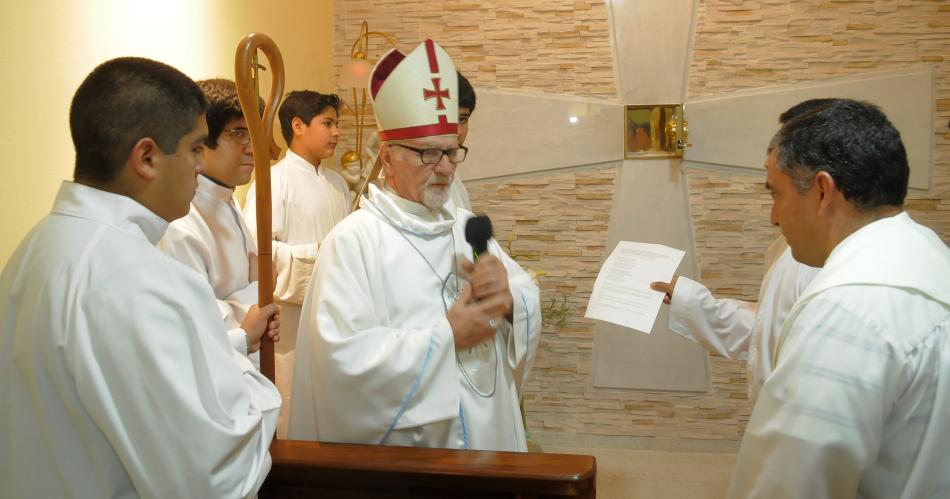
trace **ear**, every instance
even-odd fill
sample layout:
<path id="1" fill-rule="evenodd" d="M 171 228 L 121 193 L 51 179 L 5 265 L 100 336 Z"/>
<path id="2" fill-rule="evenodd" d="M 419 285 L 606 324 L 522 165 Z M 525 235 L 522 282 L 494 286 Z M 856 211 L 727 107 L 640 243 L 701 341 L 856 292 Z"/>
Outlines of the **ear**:
<path id="1" fill-rule="evenodd" d="M 134 173 L 143 179 L 151 181 L 157 176 L 162 154 L 161 150 L 153 139 L 148 137 L 145 137 L 138 140 L 133 147 L 129 157 L 128 162 L 131 166 Z"/>
<path id="2" fill-rule="evenodd" d="M 304 123 L 302 119 L 298 117 L 294 117 L 291 123 L 291 127 L 295 135 L 302 134 L 305 129 L 307 128 L 307 124 Z"/>
<path id="3" fill-rule="evenodd" d="M 394 153 L 389 145 L 383 144 L 380 148 L 379 156 L 381 165 L 388 183 L 390 178 L 391 179 L 395 178 L 395 168 L 392 161 Z"/>
<path id="4" fill-rule="evenodd" d="M 819 203 L 818 211 L 819 215 L 824 215 L 831 207 L 837 196 L 841 195 L 832 176 L 827 171 L 820 171 L 814 176 L 813 185 L 817 191 Z"/>

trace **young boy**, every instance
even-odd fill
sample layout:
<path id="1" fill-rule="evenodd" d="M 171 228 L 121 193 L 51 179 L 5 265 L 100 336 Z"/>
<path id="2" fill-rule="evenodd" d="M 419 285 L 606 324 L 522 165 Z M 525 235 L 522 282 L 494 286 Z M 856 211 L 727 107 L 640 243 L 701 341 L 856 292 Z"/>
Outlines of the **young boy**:
<path id="1" fill-rule="evenodd" d="M 476 94 L 472 85 L 461 73 L 457 73 L 458 79 L 458 117 L 459 121 L 458 126 L 458 137 L 459 145 L 464 145 L 468 130 L 469 120 L 475 108 L 476 102 Z M 450 196 L 450 204 L 457 208 L 463 208 L 469 211 L 472 211 L 469 195 L 459 175 L 456 174 L 451 185 Z"/>
<path id="2" fill-rule="evenodd" d="M 169 222 L 187 215 L 203 166 L 202 147 L 207 135 L 204 93 L 191 79 L 168 65 L 141 58 L 119 58 L 103 63 L 87 76 L 74 95 L 69 114 L 69 125 L 76 151 L 74 181 L 63 181 L 51 212 L 24 239 L 0 275 L 0 432 L 0 497 L 254 497 L 272 465 L 268 450 L 276 424 L 281 399 L 274 386 L 228 341 L 209 286 L 201 276 L 155 248 Z M 263 308 L 251 307 L 241 327 L 253 338 L 276 332 L 274 303 Z"/>
<path id="3" fill-rule="evenodd" d="M 203 275 L 213 289 L 221 315 L 229 331 L 229 339 L 233 347 L 255 353 L 249 357 L 259 369 L 259 342 L 248 342 L 245 333 L 239 327 L 249 308 L 258 301 L 257 252 L 253 239 L 241 216 L 233 195 L 235 187 L 249 183 L 253 172 L 253 159 L 249 135 L 233 81 L 222 79 L 211 79 L 197 82 L 209 104 L 205 114 L 209 132 L 202 151 L 206 170 L 198 178 L 198 186 L 188 215 L 170 224 L 159 245 L 160 249 Z"/>
<path id="4" fill-rule="evenodd" d="M 340 174 L 321 164 L 333 157 L 339 136 L 338 122 L 340 99 L 335 95 L 306 90 L 289 92 L 278 113 L 283 136 L 289 147 L 284 158 L 271 168 L 273 257 L 275 273 L 275 299 L 281 306 L 281 334 L 283 341 L 275 347 L 277 385 L 284 401 L 278 428 L 278 437 L 285 437 L 292 384 L 294 349 L 301 308 L 320 243 L 328 232 L 349 213 L 350 196 L 347 184 Z M 251 184 L 244 210 L 245 219 L 256 238 L 256 217 L 255 185 Z"/>

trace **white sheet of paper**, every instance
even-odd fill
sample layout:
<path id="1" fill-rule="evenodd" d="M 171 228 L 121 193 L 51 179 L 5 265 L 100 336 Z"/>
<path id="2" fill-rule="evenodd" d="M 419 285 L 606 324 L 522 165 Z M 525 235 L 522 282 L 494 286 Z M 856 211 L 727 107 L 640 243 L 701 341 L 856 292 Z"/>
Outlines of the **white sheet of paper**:
<path id="1" fill-rule="evenodd" d="M 605 262 L 596 279 L 586 312 L 585 317 L 606 321 L 647 333 L 651 332 L 665 293 L 652 290 L 649 283 L 656 281 L 670 282 L 684 255 L 684 251 L 657 244 L 620 241 Z"/>

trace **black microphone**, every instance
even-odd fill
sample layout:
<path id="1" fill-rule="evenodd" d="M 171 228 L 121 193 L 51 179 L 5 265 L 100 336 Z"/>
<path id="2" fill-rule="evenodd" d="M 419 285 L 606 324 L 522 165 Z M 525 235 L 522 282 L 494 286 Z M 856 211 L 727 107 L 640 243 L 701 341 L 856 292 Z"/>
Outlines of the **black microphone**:
<path id="1" fill-rule="evenodd" d="M 478 259 L 480 255 L 486 253 L 488 240 L 493 237 L 492 225 L 490 219 L 487 215 L 478 215 L 468 220 L 465 227 L 465 239 L 473 247 L 473 261 Z"/>

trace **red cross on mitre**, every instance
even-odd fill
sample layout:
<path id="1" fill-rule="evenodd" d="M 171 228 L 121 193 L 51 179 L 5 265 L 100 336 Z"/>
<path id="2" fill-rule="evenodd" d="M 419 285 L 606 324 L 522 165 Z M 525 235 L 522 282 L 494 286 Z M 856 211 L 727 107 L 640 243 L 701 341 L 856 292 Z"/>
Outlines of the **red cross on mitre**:
<path id="1" fill-rule="evenodd" d="M 437 100 L 436 110 L 442 110 L 446 109 L 442 98 L 450 99 L 449 89 L 441 89 L 440 83 L 441 79 L 440 77 L 433 77 L 432 79 L 434 90 L 430 89 L 423 89 L 424 100 L 428 100 L 434 98 Z"/>

